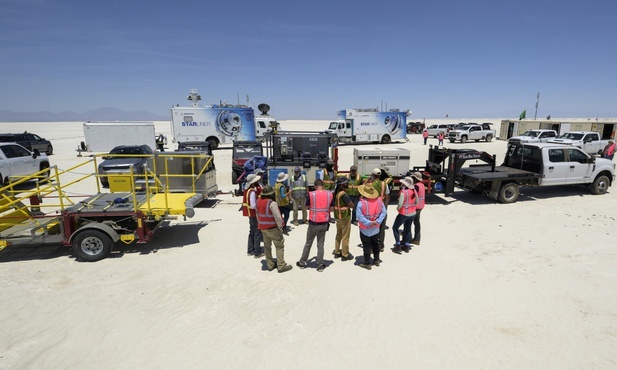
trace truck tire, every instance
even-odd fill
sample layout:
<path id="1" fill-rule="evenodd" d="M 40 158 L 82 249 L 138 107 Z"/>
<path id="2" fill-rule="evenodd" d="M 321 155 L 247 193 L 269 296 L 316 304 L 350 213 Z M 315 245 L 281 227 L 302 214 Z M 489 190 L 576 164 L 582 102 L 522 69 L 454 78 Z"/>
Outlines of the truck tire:
<path id="1" fill-rule="evenodd" d="M 73 242 L 73 253 L 81 260 L 87 262 L 93 262 L 101 260 L 108 256 L 111 252 L 113 245 L 112 239 L 105 233 L 99 230 L 93 229 L 81 231 L 74 239 Z"/>
<path id="2" fill-rule="evenodd" d="M 498 200 L 502 203 L 515 203 L 518 198 L 520 193 L 519 190 L 519 186 L 515 183 L 508 183 L 503 185 L 499 191 Z"/>
<path id="3" fill-rule="evenodd" d="M 382 144 L 387 144 L 391 142 L 391 140 L 390 136 L 386 134 L 387 135 L 383 135 L 381 141 Z"/>
<path id="4" fill-rule="evenodd" d="M 40 168 L 38 169 L 41 171 L 46 170 L 48 170 L 40 175 L 44 178 L 42 179 L 48 178 L 50 173 L 49 168 L 49 163 L 44 162 L 40 164 Z"/>
<path id="5" fill-rule="evenodd" d="M 50 144 L 47 148 L 45 152 L 47 156 L 48 155 L 49 156 L 53 154 L 53 146 Z"/>
<path id="6" fill-rule="evenodd" d="M 215 138 L 211 137 L 206 140 L 209 144 L 210 145 L 210 149 L 213 150 L 217 149 L 219 145 L 219 141 Z"/>
<path id="7" fill-rule="evenodd" d="M 461 139 L 461 143 L 466 143 L 467 141 L 467 136 L 462 136 Z"/>
<path id="8" fill-rule="evenodd" d="M 591 191 L 592 193 L 597 195 L 606 193 L 610 185 L 610 182 L 608 177 L 604 175 L 599 175 L 601 176 L 597 176 L 593 183 L 591 187 Z"/>
<path id="9" fill-rule="evenodd" d="M 492 139 L 492 135 L 487 135 L 485 140 L 487 141 L 485 142 L 490 142 Z"/>

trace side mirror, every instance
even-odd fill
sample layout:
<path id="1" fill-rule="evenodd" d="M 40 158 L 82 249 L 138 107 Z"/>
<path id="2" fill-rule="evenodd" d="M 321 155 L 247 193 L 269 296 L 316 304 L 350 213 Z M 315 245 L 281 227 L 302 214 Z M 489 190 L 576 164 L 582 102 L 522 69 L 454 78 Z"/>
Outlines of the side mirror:
<path id="1" fill-rule="evenodd" d="M 40 152 L 39 149 L 34 149 L 32 154 L 32 158 L 34 159 L 40 156 Z"/>
<path id="2" fill-rule="evenodd" d="M 589 164 L 591 164 L 595 163 L 595 158 L 594 156 L 590 156 L 588 157 L 586 162 Z"/>

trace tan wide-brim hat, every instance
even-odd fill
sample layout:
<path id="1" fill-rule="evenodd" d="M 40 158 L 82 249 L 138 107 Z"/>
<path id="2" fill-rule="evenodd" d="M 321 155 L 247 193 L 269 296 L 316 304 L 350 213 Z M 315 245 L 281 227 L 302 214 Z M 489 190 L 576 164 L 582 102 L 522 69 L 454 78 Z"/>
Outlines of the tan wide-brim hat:
<path id="1" fill-rule="evenodd" d="M 400 181 L 405 186 L 410 189 L 413 188 L 414 185 L 413 180 L 411 177 L 406 177 Z"/>
<path id="2" fill-rule="evenodd" d="M 289 175 L 283 172 L 280 172 L 277 177 L 276 182 L 282 182 L 286 181 L 289 177 Z"/>
<path id="3" fill-rule="evenodd" d="M 251 174 L 247 176 L 247 183 L 246 185 L 247 187 L 257 182 L 261 179 L 261 176 L 253 174 Z"/>
<path id="4" fill-rule="evenodd" d="M 422 174 L 419 172 L 415 172 L 410 176 L 413 178 L 419 181 L 423 181 Z"/>
<path id="5" fill-rule="evenodd" d="M 368 199 L 372 199 L 376 198 L 380 195 L 379 194 L 375 188 L 369 183 L 368 183 L 363 186 L 359 187 L 358 190 L 362 196 L 363 196 Z"/>

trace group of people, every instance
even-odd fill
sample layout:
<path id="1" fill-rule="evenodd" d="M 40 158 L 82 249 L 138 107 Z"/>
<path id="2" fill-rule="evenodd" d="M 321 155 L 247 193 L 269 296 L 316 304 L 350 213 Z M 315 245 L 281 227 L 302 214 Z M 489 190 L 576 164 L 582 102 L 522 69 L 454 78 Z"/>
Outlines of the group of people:
<path id="1" fill-rule="evenodd" d="M 369 270 L 374 266 L 381 266 L 380 253 L 384 251 L 385 232 L 392 179 L 387 167 L 375 168 L 367 179 L 357 174 L 357 166 L 351 166 L 349 173 L 336 174 L 330 161 L 323 171 L 323 178 L 313 181 L 314 190 L 309 191 L 306 177 L 297 166 L 291 178 L 291 188 L 285 184 L 291 177 L 283 172 L 279 173 L 274 187 L 261 184 L 261 174 L 252 174 L 247 177 L 242 206 L 243 215 L 249 218 L 249 230 L 247 254 L 256 258 L 265 257 L 268 271 L 277 269 L 279 273 L 291 270 L 292 266 L 286 263 L 284 257 L 284 237 L 291 229 L 286 225 L 293 205 L 293 224 L 299 226 L 298 212 L 302 211 L 302 224 L 308 224 L 306 240 L 300 259 L 295 264 L 302 269 L 307 268 L 312 246 L 317 238 L 317 249 L 316 264 L 318 273 L 327 268 L 324 259 L 325 236 L 331 224 L 337 225 L 333 254 L 342 261 L 348 261 L 354 258 L 349 249 L 351 226 L 358 225 L 364 260 L 358 266 Z M 392 251 L 398 254 L 409 251 L 412 244 L 420 245 L 420 212 L 424 207 L 425 189 L 420 172 L 416 172 L 402 180 L 397 206 L 398 214 L 392 226 L 395 242 Z M 276 251 L 276 261 L 271 253 L 273 243 Z M 264 251 L 260 248 L 263 239 Z M 414 229 L 412 238 L 412 225 Z"/>

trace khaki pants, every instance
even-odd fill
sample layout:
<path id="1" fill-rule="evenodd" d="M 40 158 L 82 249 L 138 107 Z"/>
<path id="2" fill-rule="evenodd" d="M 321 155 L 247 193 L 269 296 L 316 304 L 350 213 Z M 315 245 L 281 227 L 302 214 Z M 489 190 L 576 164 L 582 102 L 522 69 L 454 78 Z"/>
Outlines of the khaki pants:
<path id="1" fill-rule="evenodd" d="M 298 222 L 298 209 L 301 208 L 302 212 L 302 219 L 304 223 L 307 223 L 307 210 L 306 199 L 304 198 L 294 198 L 293 201 L 293 222 Z"/>
<path id="2" fill-rule="evenodd" d="M 342 245 L 342 256 L 347 257 L 349 253 L 350 232 L 351 228 L 351 219 L 337 219 L 336 224 L 337 232 L 335 240 L 335 253 L 341 251 L 341 243 Z"/>
<path id="3" fill-rule="evenodd" d="M 265 253 L 266 262 L 269 269 L 274 268 L 275 264 L 272 254 L 272 243 L 274 243 L 277 259 L 276 264 L 279 270 L 286 266 L 286 264 L 284 257 L 284 238 L 282 233 L 280 229 L 276 228 L 261 230 L 263 237 Z"/>

